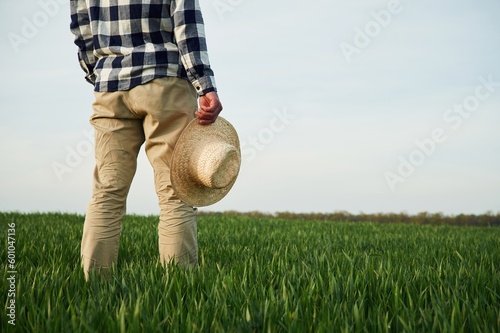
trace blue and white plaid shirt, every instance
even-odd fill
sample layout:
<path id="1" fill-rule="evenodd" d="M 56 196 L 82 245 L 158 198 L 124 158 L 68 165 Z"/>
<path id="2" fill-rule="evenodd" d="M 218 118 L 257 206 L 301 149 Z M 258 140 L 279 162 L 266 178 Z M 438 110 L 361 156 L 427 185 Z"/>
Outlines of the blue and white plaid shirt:
<path id="1" fill-rule="evenodd" d="M 216 89 L 213 72 L 210 67 L 205 36 L 203 19 L 198 0 L 70 0 L 71 16 L 71 30 L 75 37 L 75 43 L 78 47 L 78 56 L 80 64 L 86 74 L 86 80 L 95 86 L 95 91 L 104 92 L 126 90 L 160 77 L 174 76 L 189 79 L 200 96 Z"/>

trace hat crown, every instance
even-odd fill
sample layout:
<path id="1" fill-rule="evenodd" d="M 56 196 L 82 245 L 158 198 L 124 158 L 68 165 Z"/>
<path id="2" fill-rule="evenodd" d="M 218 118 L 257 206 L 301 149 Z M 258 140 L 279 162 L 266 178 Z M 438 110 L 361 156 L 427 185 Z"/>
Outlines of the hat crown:
<path id="1" fill-rule="evenodd" d="M 207 187 L 215 189 L 221 189 L 231 184 L 239 172 L 240 158 L 239 150 L 232 145 L 222 141 L 211 141 L 197 147 L 193 153 L 190 172 L 192 177 L 200 184 Z"/>

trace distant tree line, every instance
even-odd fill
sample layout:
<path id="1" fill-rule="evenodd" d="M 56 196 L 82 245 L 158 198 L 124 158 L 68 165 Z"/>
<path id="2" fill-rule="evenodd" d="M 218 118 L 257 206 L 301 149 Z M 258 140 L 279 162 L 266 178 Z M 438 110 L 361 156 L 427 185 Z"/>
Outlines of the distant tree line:
<path id="1" fill-rule="evenodd" d="M 348 222 L 361 222 L 384 223 L 406 223 L 428 225 L 445 225 L 468 226 L 500 226 L 500 213 L 495 213 L 489 212 L 479 215 L 469 214 L 447 215 L 440 213 L 433 213 L 423 212 L 412 215 L 405 213 L 384 213 L 364 214 L 366 213 L 353 214 L 343 211 L 339 211 L 331 213 L 300 213 L 288 212 L 266 213 L 257 211 L 243 212 L 234 211 L 216 212 L 210 212 L 200 211 L 200 216 L 212 216 L 216 215 L 231 216 L 243 216 L 261 218 L 275 218 L 291 220 L 306 220 Z"/>

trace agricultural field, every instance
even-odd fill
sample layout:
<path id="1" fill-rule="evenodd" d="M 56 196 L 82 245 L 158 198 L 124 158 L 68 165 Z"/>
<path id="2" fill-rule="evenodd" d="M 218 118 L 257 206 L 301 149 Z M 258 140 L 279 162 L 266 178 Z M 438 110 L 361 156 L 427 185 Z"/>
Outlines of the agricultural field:
<path id="1" fill-rule="evenodd" d="M 158 263 L 157 236 L 157 216 L 125 216 L 118 264 L 109 283 L 95 279 L 86 284 L 80 266 L 79 249 L 84 216 L 52 213 L 37 214 L 0 213 L 2 276 L 0 291 L 3 303 L 0 325 L 0 332 L 387 332 L 500 332 L 500 227 L 425 225 L 410 223 L 385 223 L 292 219 L 278 217 L 213 214 L 199 216 L 200 266 L 197 270 L 174 267 L 164 270 Z"/>

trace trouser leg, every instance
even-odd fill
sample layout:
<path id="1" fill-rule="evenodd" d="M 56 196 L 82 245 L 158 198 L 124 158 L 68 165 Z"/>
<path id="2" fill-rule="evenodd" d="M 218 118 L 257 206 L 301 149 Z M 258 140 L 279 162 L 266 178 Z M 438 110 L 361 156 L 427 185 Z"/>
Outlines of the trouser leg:
<path id="1" fill-rule="evenodd" d="M 108 276 L 110 266 L 116 262 L 118 258 L 119 242 L 121 230 L 121 222 L 126 210 L 126 200 L 136 168 L 138 152 L 144 140 L 142 121 L 129 111 L 125 102 L 127 92 L 116 92 L 114 93 L 96 93 L 96 100 L 93 106 L 94 110 L 91 120 L 95 133 L 95 154 L 96 164 L 93 177 L 93 194 L 87 209 L 81 246 L 82 264 L 86 280 L 89 280 L 89 271 L 97 267 L 104 276 Z"/>
<path id="2" fill-rule="evenodd" d="M 145 145 L 147 156 L 154 170 L 154 180 L 160 208 L 160 218 L 158 226 L 158 236 L 160 260 L 163 265 L 173 262 L 183 266 L 197 266 L 198 258 L 197 227 L 197 209 L 187 205 L 178 199 L 173 190 L 170 179 L 170 164 L 174 146 L 182 131 L 193 118 L 197 107 L 197 96 L 195 90 L 188 81 L 176 78 L 164 78 L 153 81 L 136 92 L 138 96 L 134 101 L 134 105 L 141 105 L 146 115 L 144 119 Z"/>

